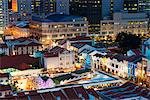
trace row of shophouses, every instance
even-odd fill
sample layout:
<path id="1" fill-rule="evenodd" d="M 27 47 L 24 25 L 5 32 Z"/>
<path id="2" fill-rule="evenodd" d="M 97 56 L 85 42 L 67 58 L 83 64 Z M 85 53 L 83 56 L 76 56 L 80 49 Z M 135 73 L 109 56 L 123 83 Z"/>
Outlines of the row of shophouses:
<path id="1" fill-rule="evenodd" d="M 91 56 L 91 62 L 92 70 L 102 70 L 107 72 L 118 76 L 122 78 L 133 80 L 139 83 L 144 82 L 150 82 L 150 75 L 149 71 L 150 67 L 150 61 L 141 55 L 139 56 L 140 55 L 136 56 L 138 55 L 131 56 L 117 55 L 112 56 L 108 55 L 102 56 L 104 55 L 98 54 L 94 54 L 96 55 Z"/>

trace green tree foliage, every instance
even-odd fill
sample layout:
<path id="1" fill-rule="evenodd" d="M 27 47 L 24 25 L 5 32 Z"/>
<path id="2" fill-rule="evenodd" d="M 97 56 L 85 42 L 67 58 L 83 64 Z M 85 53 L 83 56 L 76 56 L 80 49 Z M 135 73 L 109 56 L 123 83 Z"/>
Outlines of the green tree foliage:
<path id="1" fill-rule="evenodd" d="M 118 34 L 116 38 L 116 42 L 117 42 L 120 49 L 121 49 L 121 53 L 125 53 L 129 50 L 131 49 L 135 49 L 139 48 L 142 42 L 141 38 L 140 37 L 130 33 L 126 33 L 122 32 Z"/>

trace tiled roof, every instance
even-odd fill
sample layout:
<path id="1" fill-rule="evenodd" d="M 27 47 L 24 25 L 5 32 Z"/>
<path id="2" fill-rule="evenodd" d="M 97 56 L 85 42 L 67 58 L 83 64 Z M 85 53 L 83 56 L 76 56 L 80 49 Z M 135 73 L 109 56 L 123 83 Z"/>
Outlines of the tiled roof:
<path id="1" fill-rule="evenodd" d="M 13 56 L 1 56 L 0 58 L 1 64 L 0 65 L 0 69 L 13 68 L 15 68 L 21 70 L 29 69 L 29 66 L 26 65 L 27 63 L 28 65 L 37 63 L 38 64 L 39 63 L 39 59 L 37 58 L 30 57 L 29 55 L 15 55 Z M 23 63 L 25 65 L 27 66 L 22 66 Z"/>
<path id="2" fill-rule="evenodd" d="M 29 26 L 29 22 L 27 21 L 23 21 L 16 23 L 16 26 L 22 28 L 30 27 Z"/>
<path id="3" fill-rule="evenodd" d="M 68 97 L 65 95 L 64 94 L 61 90 L 59 91 L 55 91 L 51 93 L 57 98 L 58 97 L 59 97 L 63 100 L 67 100 Z"/>
<path id="4" fill-rule="evenodd" d="M 97 98 L 99 98 L 99 94 L 93 89 L 87 89 L 87 92 Z"/>
<path id="5" fill-rule="evenodd" d="M 65 51 L 69 51 L 67 49 L 59 47 L 60 46 L 57 46 L 55 47 L 50 50 L 49 50 L 46 52 L 44 54 L 45 57 L 56 57 L 61 53 Z"/>
<path id="6" fill-rule="evenodd" d="M 8 48 L 7 44 L 5 43 L 0 43 L 0 48 Z"/>
<path id="7" fill-rule="evenodd" d="M 83 44 L 79 43 L 81 44 L 73 43 L 75 44 L 70 44 L 73 46 L 79 49 L 80 48 L 84 46 L 86 44 Z"/>
<path id="8" fill-rule="evenodd" d="M 9 73 L 0 73 L 0 78 L 7 77 L 9 77 Z"/>
<path id="9" fill-rule="evenodd" d="M 43 100 L 55 100 L 56 99 L 52 93 L 48 92 L 39 94 L 40 95 L 45 99 Z"/>
<path id="10" fill-rule="evenodd" d="M 28 97 L 29 95 L 30 100 L 42 100 L 42 97 L 38 94 L 34 94 L 30 95 L 29 93 Z"/>
<path id="11" fill-rule="evenodd" d="M 11 86 L 9 85 L 4 85 L 0 84 L 0 91 L 4 91 L 11 90 Z"/>
<path id="12" fill-rule="evenodd" d="M 126 60 L 130 62 L 135 62 L 133 63 L 140 62 L 141 61 L 143 56 L 141 55 L 135 55 L 128 57 Z"/>
<path id="13" fill-rule="evenodd" d="M 132 49 L 133 52 L 138 56 L 138 55 L 142 55 L 141 51 L 136 49 Z"/>
<path id="14" fill-rule="evenodd" d="M 41 46 L 42 44 L 37 41 L 38 40 L 32 39 L 21 37 L 21 38 L 10 40 L 5 41 L 5 42 L 7 45 L 8 46 L 13 46 L 17 47 L 24 46 Z"/>
<path id="15" fill-rule="evenodd" d="M 117 54 L 118 55 L 106 55 L 106 57 L 108 57 L 112 59 L 114 58 L 118 60 L 119 61 L 123 61 L 123 60 L 135 63 L 138 62 L 139 62 L 143 59 L 141 58 L 145 56 L 140 55 L 136 55 L 130 56 L 121 55 Z"/>
<path id="16" fill-rule="evenodd" d="M 87 91 L 84 87 L 80 86 L 76 86 L 78 87 L 70 87 L 64 88 L 54 91 L 45 92 L 41 93 L 34 91 L 27 91 L 26 93 L 24 92 L 17 93 L 17 95 L 9 98 L 9 99 L 13 99 L 15 98 L 17 100 L 54 100 L 58 99 L 63 100 L 82 100 L 80 99 L 84 98 L 84 100 L 89 100 L 89 94 L 93 95 L 94 97 L 98 99 L 99 97 L 99 96 L 95 90 L 91 89 L 87 89 Z M 8 99 L 6 96 L 5 99 Z"/>
<path id="17" fill-rule="evenodd" d="M 70 100 L 71 99 L 80 99 L 76 93 L 73 88 L 64 88 L 63 90 Z"/>
<path id="18" fill-rule="evenodd" d="M 94 55 L 92 56 L 101 57 L 105 56 L 98 53 L 97 53 Z"/>
<path id="19" fill-rule="evenodd" d="M 146 97 L 144 98 L 150 99 L 150 93 L 149 95 L 150 91 L 150 90 L 149 90 L 146 88 L 139 86 L 136 85 L 132 83 L 128 82 L 120 86 L 107 88 L 105 89 L 99 90 L 99 94 L 104 95 L 102 96 L 109 97 L 111 99 L 120 99 L 133 97 L 137 96 L 135 97 L 139 96 Z"/>
<path id="20" fill-rule="evenodd" d="M 88 100 L 89 98 L 87 91 L 83 88 L 85 87 L 80 86 L 82 87 L 73 87 L 79 97 L 79 94 L 81 94 L 84 98 Z"/>

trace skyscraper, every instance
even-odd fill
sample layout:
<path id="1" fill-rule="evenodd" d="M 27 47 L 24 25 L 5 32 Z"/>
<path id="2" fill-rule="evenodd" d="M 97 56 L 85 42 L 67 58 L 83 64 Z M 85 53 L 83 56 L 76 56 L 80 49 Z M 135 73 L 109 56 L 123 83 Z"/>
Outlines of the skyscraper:
<path id="1" fill-rule="evenodd" d="M 130 13 L 135 13 L 139 12 L 139 0 L 124 0 L 124 11 L 126 11 Z"/>
<path id="2" fill-rule="evenodd" d="M 150 0 L 139 0 L 139 10 L 142 11 L 146 12 L 150 14 Z"/>
<path id="3" fill-rule="evenodd" d="M 8 13 L 8 0 L 0 0 L 0 34 L 3 34 L 3 30 L 5 29 L 9 22 L 9 20 L 8 16 L 9 18 Z"/>
<path id="4" fill-rule="evenodd" d="M 94 34 L 99 34 L 100 32 L 100 21 L 103 19 L 111 19 L 112 16 L 114 12 L 118 12 L 123 10 L 123 2 L 124 4 L 123 0 L 70 0 L 70 14 L 83 16 L 87 18 L 89 22 L 89 33 Z"/>
<path id="5" fill-rule="evenodd" d="M 56 8 L 55 3 L 56 5 L 55 0 L 32 0 L 32 7 L 33 13 L 39 15 L 44 16 L 50 13 L 52 13 L 56 12 Z"/>
<path id="6" fill-rule="evenodd" d="M 59 13 L 69 14 L 69 0 L 56 0 L 56 12 Z"/>
<path id="7" fill-rule="evenodd" d="M 70 0 L 70 14 L 75 15 L 77 15 L 87 17 L 89 24 L 89 33 L 92 34 L 99 34 L 100 28 L 100 21 L 102 18 L 102 3 L 101 1 L 103 0 Z"/>

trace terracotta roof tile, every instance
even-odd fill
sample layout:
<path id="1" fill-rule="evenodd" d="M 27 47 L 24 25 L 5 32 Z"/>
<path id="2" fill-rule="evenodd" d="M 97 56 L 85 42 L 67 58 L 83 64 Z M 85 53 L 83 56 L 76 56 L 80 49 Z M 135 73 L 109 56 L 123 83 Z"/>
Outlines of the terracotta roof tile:
<path id="1" fill-rule="evenodd" d="M 29 69 L 29 66 L 20 66 L 23 64 L 30 64 L 37 63 L 38 64 L 39 63 L 39 59 L 37 58 L 30 57 L 29 55 L 15 55 L 13 56 L 1 56 L 0 58 L 1 64 L 0 65 L 0 69 L 13 68 L 19 69 L 22 70 Z"/>
<path id="2" fill-rule="evenodd" d="M 2 91 L 11 90 L 11 86 L 9 85 L 4 85 L 0 84 L 0 91 Z"/>
<path id="3" fill-rule="evenodd" d="M 70 100 L 71 99 L 80 99 L 76 93 L 73 88 L 64 88 L 63 90 Z"/>
<path id="4" fill-rule="evenodd" d="M 55 100 L 55 98 L 52 93 L 48 92 L 44 93 L 39 94 L 45 99 L 43 100 Z"/>
<path id="5" fill-rule="evenodd" d="M 7 77 L 9 77 L 9 73 L 0 73 L 0 78 Z"/>
<path id="6" fill-rule="evenodd" d="M 52 93 L 56 98 L 59 97 L 60 97 L 61 100 L 67 100 L 67 98 L 63 93 L 61 90 L 59 91 L 53 91 Z"/>
<path id="7" fill-rule="evenodd" d="M 74 89 L 79 97 L 79 93 L 80 94 L 85 98 L 83 99 L 89 99 L 88 93 L 87 93 L 85 89 L 81 86 L 82 87 L 74 87 Z"/>
<path id="8" fill-rule="evenodd" d="M 93 89 L 87 89 L 88 93 L 92 95 L 97 98 L 99 98 L 99 96 L 97 92 Z"/>

